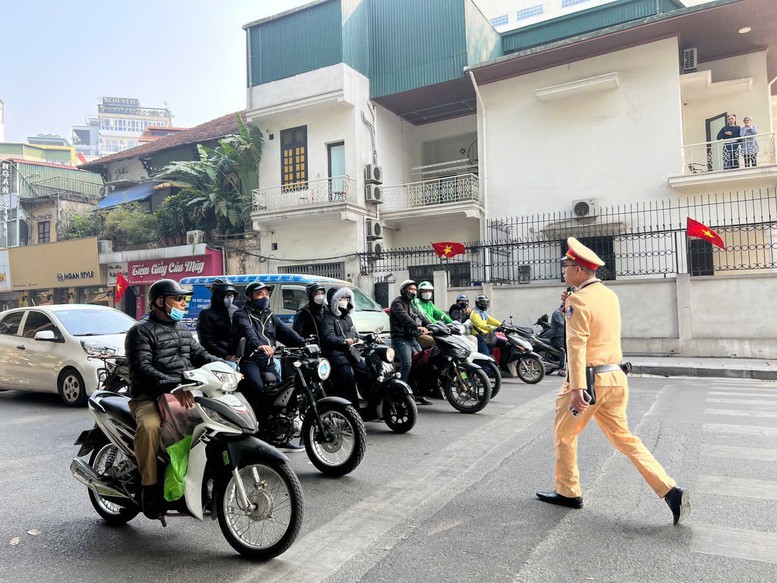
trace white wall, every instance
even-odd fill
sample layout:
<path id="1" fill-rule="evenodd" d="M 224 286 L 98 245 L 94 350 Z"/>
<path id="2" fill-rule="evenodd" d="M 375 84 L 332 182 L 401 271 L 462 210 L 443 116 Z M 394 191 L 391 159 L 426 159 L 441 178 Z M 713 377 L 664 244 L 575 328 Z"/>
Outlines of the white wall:
<path id="1" fill-rule="evenodd" d="M 133 158 L 110 163 L 108 165 L 108 169 L 106 182 L 121 180 L 138 181 L 148 178 L 148 174 L 141 163 L 137 158 Z"/>
<path id="2" fill-rule="evenodd" d="M 679 83 L 677 41 L 672 38 L 481 86 L 487 117 L 487 161 L 481 160 L 481 174 L 488 173 L 488 215 L 492 217 L 522 215 L 568 209 L 572 200 L 593 197 L 605 204 L 657 199 L 666 196 L 668 176 L 676 173 L 681 164 L 682 116 Z M 540 103 L 534 92 L 538 89 L 585 79 L 614 72 L 618 72 L 620 85 L 617 89 Z"/>

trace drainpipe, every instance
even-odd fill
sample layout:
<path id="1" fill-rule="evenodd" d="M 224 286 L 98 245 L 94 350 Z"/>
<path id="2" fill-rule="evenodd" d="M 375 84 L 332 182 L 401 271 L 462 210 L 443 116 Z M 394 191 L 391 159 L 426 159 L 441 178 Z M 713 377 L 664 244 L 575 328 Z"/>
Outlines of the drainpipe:
<path id="1" fill-rule="evenodd" d="M 774 129 L 772 121 L 772 86 L 777 80 L 777 75 L 772 80 L 768 82 L 767 87 L 767 94 L 769 102 L 770 122 L 770 132 L 773 133 Z"/>
<path id="2" fill-rule="evenodd" d="M 482 154 L 482 162 L 479 155 L 478 174 L 481 198 L 484 211 L 484 216 L 480 226 L 481 236 L 481 240 L 486 241 L 486 229 L 488 213 L 487 178 L 488 174 L 486 170 L 487 166 L 487 115 L 485 105 L 480 92 L 472 70 L 469 70 L 468 73 L 475 92 L 478 104 L 478 113 L 481 123 L 481 130 L 478 134 L 478 138 L 479 148 Z M 490 251 L 484 247 L 484 281 L 490 281 Z"/>

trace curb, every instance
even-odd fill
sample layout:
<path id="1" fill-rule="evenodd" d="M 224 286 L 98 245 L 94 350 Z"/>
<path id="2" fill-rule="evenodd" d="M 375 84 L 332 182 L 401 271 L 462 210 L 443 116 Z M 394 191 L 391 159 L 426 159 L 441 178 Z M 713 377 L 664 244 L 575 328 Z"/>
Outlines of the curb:
<path id="1" fill-rule="evenodd" d="M 732 368 L 700 368 L 688 366 L 644 365 L 638 365 L 634 364 L 632 370 L 632 374 L 644 374 L 667 377 L 676 376 L 701 377 L 711 377 L 744 379 L 767 380 L 777 380 L 777 370 L 742 369 Z"/>

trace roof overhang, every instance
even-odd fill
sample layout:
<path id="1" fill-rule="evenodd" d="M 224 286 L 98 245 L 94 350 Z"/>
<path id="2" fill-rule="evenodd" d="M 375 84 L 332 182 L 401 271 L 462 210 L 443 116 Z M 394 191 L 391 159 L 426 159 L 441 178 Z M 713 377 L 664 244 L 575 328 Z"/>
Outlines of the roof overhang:
<path id="1" fill-rule="evenodd" d="M 373 101 L 381 105 L 401 118 L 415 125 L 431 123 L 462 116 L 475 114 L 477 110 L 475 92 L 469 77 L 461 78 L 400 93 L 371 98 Z"/>
<path id="2" fill-rule="evenodd" d="M 550 68 L 666 38 L 677 37 L 680 49 L 697 47 L 700 62 L 707 62 L 742 54 L 767 50 L 767 73 L 770 80 L 777 76 L 777 0 L 718 0 L 712 2 L 622 24 L 532 48 L 468 68 L 474 74 L 478 84 L 485 84 Z M 750 27 L 751 31 L 745 35 L 738 32 L 742 27 Z"/>

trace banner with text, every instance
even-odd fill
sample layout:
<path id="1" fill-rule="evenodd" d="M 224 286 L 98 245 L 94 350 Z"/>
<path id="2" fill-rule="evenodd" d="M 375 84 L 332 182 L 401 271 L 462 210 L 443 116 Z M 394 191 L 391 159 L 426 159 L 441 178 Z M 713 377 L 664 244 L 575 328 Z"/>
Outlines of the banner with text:
<path id="1" fill-rule="evenodd" d="M 194 276 L 219 275 L 213 272 L 213 255 L 200 255 L 195 256 L 165 259 L 138 261 L 129 261 L 127 268 L 129 285 L 141 285 L 150 284 L 160 279 L 172 279 L 178 281 L 185 277 Z M 220 265 L 216 267 L 220 270 Z"/>

